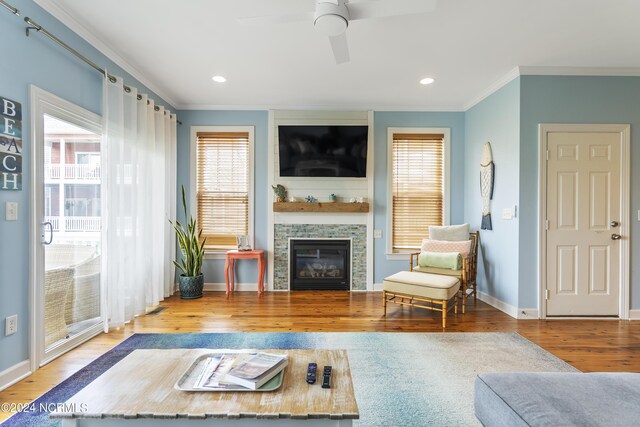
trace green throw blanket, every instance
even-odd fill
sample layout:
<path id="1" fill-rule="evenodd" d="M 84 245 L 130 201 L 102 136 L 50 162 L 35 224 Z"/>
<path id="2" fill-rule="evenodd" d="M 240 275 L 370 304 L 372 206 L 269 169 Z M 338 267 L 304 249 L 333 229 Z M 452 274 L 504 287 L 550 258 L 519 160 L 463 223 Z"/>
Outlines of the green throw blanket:
<path id="1" fill-rule="evenodd" d="M 418 265 L 421 267 L 431 267 L 444 269 L 459 270 L 462 268 L 462 257 L 460 253 L 456 252 L 420 252 L 418 259 Z"/>

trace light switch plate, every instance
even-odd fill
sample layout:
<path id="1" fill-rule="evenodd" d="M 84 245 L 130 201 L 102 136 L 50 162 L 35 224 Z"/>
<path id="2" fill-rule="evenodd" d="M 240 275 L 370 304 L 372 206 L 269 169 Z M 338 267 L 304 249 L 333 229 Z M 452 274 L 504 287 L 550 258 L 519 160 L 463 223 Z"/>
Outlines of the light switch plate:
<path id="1" fill-rule="evenodd" d="M 15 221 L 17 220 L 18 212 L 17 213 L 18 207 L 18 203 L 16 202 L 6 202 L 5 220 L 10 221 Z"/>
<path id="2" fill-rule="evenodd" d="M 374 231 L 374 238 L 382 238 L 382 230 L 377 229 L 375 230 Z"/>
<path id="3" fill-rule="evenodd" d="M 502 219 L 506 220 L 510 220 L 513 219 L 513 212 L 511 208 L 503 208 L 502 213 Z"/>

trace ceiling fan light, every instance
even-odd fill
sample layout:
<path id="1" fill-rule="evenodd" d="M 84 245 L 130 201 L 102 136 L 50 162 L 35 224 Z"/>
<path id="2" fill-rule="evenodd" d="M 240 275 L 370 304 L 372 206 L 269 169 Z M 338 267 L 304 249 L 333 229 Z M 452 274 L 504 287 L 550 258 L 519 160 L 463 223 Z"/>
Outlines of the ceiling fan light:
<path id="1" fill-rule="evenodd" d="M 424 85 L 428 85 L 433 83 L 435 80 L 435 79 L 430 77 L 426 77 L 420 80 L 420 84 Z"/>
<path id="2" fill-rule="evenodd" d="M 314 24 L 317 31 L 326 36 L 333 37 L 341 34 L 347 29 L 348 25 L 348 21 L 343 17 L 339 15 L 333 14 L 326 14 L 317 17 Z"/>
<path id="3" fill-rule="evenodd" d="M 222 76 L 218 75 L 214 76 L 212 78 L 213 81 L 218 83 L 222 83 L 226 82 L 226 78 Z"/>

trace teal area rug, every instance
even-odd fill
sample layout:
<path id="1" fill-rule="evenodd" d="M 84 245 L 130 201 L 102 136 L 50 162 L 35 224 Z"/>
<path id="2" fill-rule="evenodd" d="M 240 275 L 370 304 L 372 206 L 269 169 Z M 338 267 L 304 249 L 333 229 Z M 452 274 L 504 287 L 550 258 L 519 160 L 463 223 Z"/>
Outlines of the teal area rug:
<path id="1" fill-rule="evenodd" d="M 354 421 L 355 426 L 469 426 L 480 425 L 474 415 L 473 403 L 474 381 L 479 372 L 518 371 L 575 372 L 574 368 L 516 333 L 206 333 L 184 334 L 135 334 L 36 400 L 34 408 L 64 402 L 135 349 L 206 348 L 221 349 L 347 349 L 361 419 Z M 48 419 L 48 413 L 37 411 L 18 413 L 5 422 L 2 426 L 59 426 L 61 422 Z"/>

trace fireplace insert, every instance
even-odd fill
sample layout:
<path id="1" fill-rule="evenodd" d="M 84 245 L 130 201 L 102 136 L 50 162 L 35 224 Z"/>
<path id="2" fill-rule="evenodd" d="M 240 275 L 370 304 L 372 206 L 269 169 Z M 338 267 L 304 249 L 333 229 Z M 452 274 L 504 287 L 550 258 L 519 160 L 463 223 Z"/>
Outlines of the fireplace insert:
<path id="1" fill-rule="evenodd" d="M 290 241 L 290 290 L 349 290 L 351 281 L 350 268 L 351 259 L 350 252 L 350 240 L 331 239 L 327 240 L 313 240 L 302 239 Z"/>

